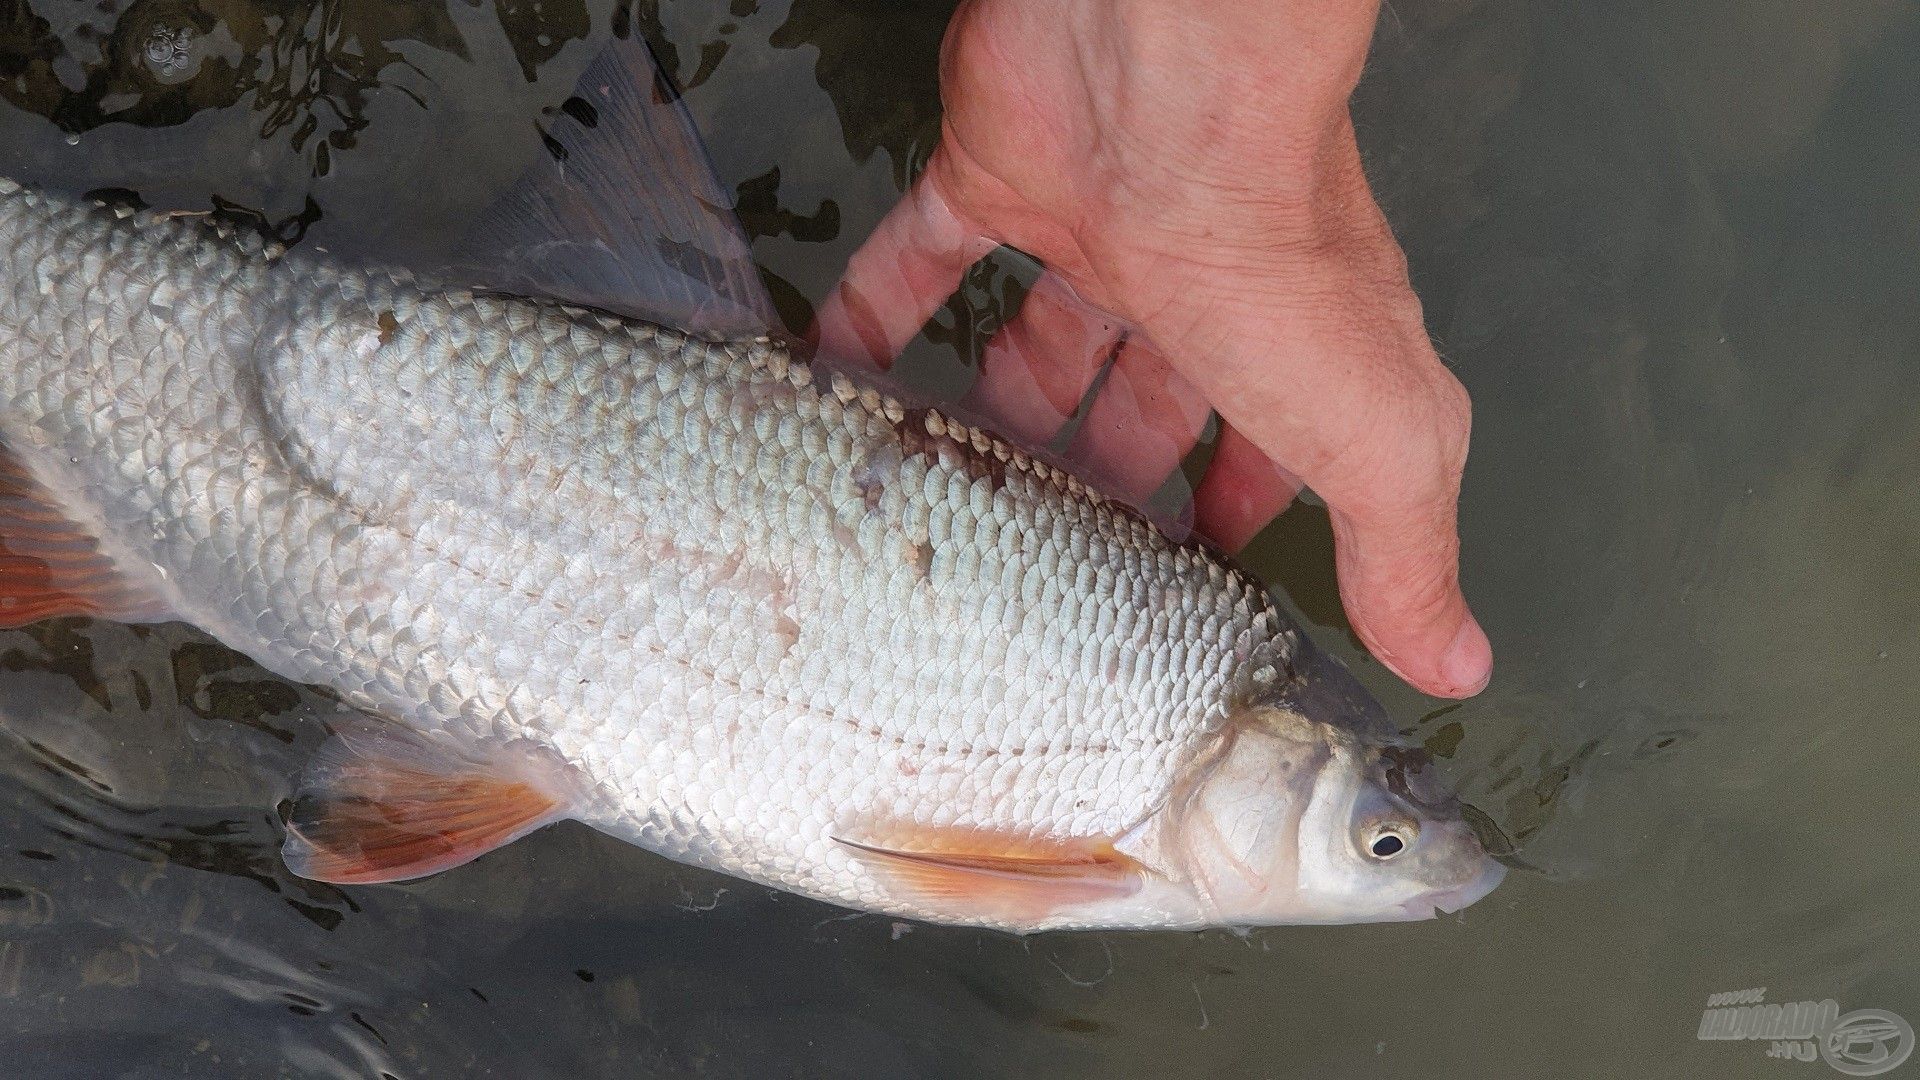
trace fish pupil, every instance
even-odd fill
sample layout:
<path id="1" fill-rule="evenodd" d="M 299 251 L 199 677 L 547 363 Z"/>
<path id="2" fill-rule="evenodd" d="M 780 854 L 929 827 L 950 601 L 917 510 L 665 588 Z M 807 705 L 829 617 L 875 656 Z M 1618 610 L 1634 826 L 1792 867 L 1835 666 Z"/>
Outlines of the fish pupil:
<path id="1" fill-rule="evenodd" d="M 1404 849 L 1405 843 L 1399 836 L 1389 833 L 1376 838 L 1372 843 L 1370 850 L 1374 856 L 1382 858 L 1390 857 L 1397 854 Z"/>

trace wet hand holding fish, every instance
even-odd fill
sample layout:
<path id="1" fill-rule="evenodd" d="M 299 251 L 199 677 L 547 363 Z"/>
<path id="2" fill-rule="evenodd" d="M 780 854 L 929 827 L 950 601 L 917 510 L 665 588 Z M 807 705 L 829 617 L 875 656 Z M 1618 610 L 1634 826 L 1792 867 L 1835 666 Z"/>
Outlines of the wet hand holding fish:
<path id="1" fill-rule="evenodd" d="M 497 237 L 507 273 L 478 290 L 400 270 L 343 266 L 220 221 L 128 210 L 0 182 L 0 543 L 0 608 L 14 624 L 60 613 L 190 621 L 285 677 L 329 687 L 368 719 L 344 725 L 302 782 L 285 849 L 295 871 L 339 882 L 399 880 L 452 866 L 566 816 L 672 857 L 861 909 L 1013 929 L 1196 926 L 1418 918 L 1473 902 L 1500 878 L 1428 771 L 1337 663 L 1313 650 L 1259 585 L 1199 543 L 1177 543 L 1133 512 L 991 435 L 800 362 L 776 338 L 742 241 L 705 207 L 720 205 L 676 106 L 633 99 L 632 50 L 617 50 L 582 82 L 600 130 L 575 133 L 570 177 L 533 177 L 512 198 Z M 662 261 L 660 236 L 692 237 L 711 259 Z M 693 187 L 625 210 L 648 176 Z M 589 221 L 592 244 L 553 237 L 554 223 Z"/>
<path id="2" fill-rule="evenodd" d="M 1103 467 L 1110 490 L 1153 493 L 1193 447 L 1215 409 L 1222 424 L 1192 509 L 1204 532 L 1237 548 L 1308 484 L 1334 517 L 1342 603 L 1355 631 L 1381 663 L 1427 693 L 1469 697 L 1488 683 L 1492 650 L 1459 591 L 1456 516 L 1471 411 L 1465 391 L 1435 353 L 1399 247 L 1368 186 L 1347 104 L 1373 38 L 1378 2 L 1190 0 L 1177 5 L 1126 0 L 974 0 L 955 9 L 941 50 L 941 138 L 906 196 L 863 243 L 820 308 L 819 339 L 828 355 L 869 355 L 884 364 L 942 307 L 981 255 L 982 236 L 1018 249 L 1046 267 L 1013 319 L 984 346 L 970 397 L 1009 425 L 1003 432 L 1044 442 L 1063 430 L 1099 380 L 1073 433 L 1073 455 Z M 1082 300 L 1110 315 L 1081 317 Z"/>

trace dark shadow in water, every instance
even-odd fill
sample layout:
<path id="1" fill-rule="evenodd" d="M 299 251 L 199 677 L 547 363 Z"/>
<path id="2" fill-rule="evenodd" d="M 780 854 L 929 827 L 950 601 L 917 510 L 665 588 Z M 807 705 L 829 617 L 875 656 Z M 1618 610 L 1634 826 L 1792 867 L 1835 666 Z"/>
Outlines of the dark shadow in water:
<path id="1" fill-rule="evenodd" d="M 771 36 L 770 45 L 782 49 L 810 46 L 817 50 L 814 75 L 835 104 L 848 154 L 862 162 L 878 150 L 888 153 L 899 186 L 918 173 L 938 141 L 940 116 L 937 76 L 938 48 L 952 4 L 869 0 L 846 3 L 833 0 L 794 0 L 786 22 Z"/>
<path id="2" fill-rule="evenodd" d="M 127 6 L 50 5 L 14 0 L 0 8 L 0 96 L 16 107 L 43 117 L 68 133 L 81 133 L 111 122 L 156 128 L 182 124 L 198 112 L 245 103 L 257 115 L 261 140 L 284 138 L 295 152 L 307 152 L 314 177 L 328 175 L 334 154 L 352 149 L 369 122 L 369 99 L 380 93 L 403 94 L 422 102 L 410 81 L 426 78 L 404 54 L 405 46 L 422 46 L 469 60 L 467 44 L 445 5 L 436 3 L 369 4 L 329 0 L 298 0 L 268 6 L 237 0 L 138 0 Z M 567 43 L 588 35 L 592 19 L 582 0 L 505 0 L 491 7 L 527 80 Z"/>

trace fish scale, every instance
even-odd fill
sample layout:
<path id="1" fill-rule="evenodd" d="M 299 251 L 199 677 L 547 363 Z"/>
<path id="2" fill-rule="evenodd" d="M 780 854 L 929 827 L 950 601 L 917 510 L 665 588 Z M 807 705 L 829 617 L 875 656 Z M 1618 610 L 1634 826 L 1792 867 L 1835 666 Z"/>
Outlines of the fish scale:
<path id="1" fill-rule="evenodd" d="M 834 838 L 853 822 L 882 821 L 1039 837 L 1123 834 L 1165 803 L 1181 767 L 1221 729 L 1258 656 L 1286 666 L 1294 640 L 1262 588 L 1201 549 L 1182 546 L 1067 475 L 969 428 L 821 375 L 773 341 L 711 341 L 585 309 L 439 286 L 406 272 L 343 267 L 219 221 L 103 206 L 0 183 L 0 435 L 130 579 L 281 676 L 335 688 L 351 705 L 448 738 L 538 741 L 585 781 L 592 795 L 577 817 L 675 857 L 855 906 L 926 914 Z"/>

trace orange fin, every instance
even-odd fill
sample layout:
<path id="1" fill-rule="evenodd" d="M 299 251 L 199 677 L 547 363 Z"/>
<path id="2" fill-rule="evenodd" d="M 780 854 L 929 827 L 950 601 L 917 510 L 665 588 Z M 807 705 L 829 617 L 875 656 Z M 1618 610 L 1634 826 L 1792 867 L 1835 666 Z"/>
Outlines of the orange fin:
<path id="1" fill-rule="evenodd" d="M 67 519 L 67 512 L 48 489 L 37 481 L 12 454 L 0 447 L 0 627 L 18 627 L 58 616 L 94 616 L 121 622 L 156 622 L 170 618 L 167 606 L 125 579 L 86 529 Z"/>
<path id="2" fill-rule="evenodd" d="M 835 840 L 859 853 L 905 891 L 964 916 L 991 914 L 1019 921 L 1034 921 L 1062 908 L 1130 895 L 1141 887 L 1146 872 L 1142 864 L 1115 849 L 1109 838 L 1026 838 L 961 827 L 908 826 L 888 828 L 861 842 L 837 836 Z"/>
<path id="3" fill-rule="evenodd" d="M 569 799 L 560 768 L 526 744 L 474 754 L 457 753 L 393 724 L 369 723 L 341 729 L 323 748 L 303 780 L 288 817 L 282 853 L 288 868 L 301 877 L 339 884 L 360 884 L 408 880 L 458 866 L 567 815 Z"/>

